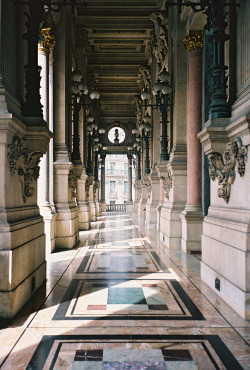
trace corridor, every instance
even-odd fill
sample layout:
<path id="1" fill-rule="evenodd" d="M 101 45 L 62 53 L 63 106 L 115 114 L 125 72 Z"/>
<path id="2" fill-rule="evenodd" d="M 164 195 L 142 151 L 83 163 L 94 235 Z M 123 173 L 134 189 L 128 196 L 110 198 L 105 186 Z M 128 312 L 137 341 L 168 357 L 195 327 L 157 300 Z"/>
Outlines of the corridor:
<path id="1" fill-rule="evenodd" d="M 53 253 L 48 264 L 48 276 L 46 287 L 40 288 L 14 321 L 4 328 L 4 321 L 0 333 L 0 368 L 5 369 L 79 369 L 83 370 L 116 369 L 160 370 L 167 369 L 250 369 L 249 347 L 250 331 L 250 324 L 240 317 L 199 279 L 199 256 L 185 254 L 179 250 L 164 252 L 155 235 L 143 236 L 127 214 L 106 213 L 93 224 L 92 230 L 80 232 L 80 242 L 75 249 Z"/>

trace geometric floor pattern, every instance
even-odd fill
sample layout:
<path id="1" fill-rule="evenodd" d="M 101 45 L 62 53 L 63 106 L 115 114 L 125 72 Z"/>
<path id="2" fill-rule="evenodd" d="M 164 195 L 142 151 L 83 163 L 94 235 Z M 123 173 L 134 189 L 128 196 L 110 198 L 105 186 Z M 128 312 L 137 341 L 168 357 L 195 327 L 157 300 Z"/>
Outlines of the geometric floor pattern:
<path id="1" fill-rule="evenodd" d="M 80 233 L 81 244 L 72 250 L 53 253 L 48 264 L 48 278 L 46 283 L 12 322 L 2 324 L 0 332 L 0 367 L 4 369 L 81 369 L 85 370 L 118 369 L 144 370 L 163 369 L 250 369 L 250 351 L 249 346 L 250 324 L 241 318 L 199 279 L 200 260 L 194 256 L 187 255 L 180 251 L 169 251 L 158 241 L 156 232 L 147 237 L 134 225 L 128 215 L 111 213 L 100 217 L 91 231 Z"/>

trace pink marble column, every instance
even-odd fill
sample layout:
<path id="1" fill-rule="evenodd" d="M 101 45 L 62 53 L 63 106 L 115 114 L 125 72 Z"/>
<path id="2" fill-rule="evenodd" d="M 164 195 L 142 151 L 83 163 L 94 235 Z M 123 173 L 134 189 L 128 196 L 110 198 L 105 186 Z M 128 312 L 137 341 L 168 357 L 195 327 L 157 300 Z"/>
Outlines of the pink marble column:
<path id="1" fill-rule="evenodd" d="M 201 130 L 202 124 L 202 37 L 203 35 L 201 31 L 189 31 L 185 39 L 185 45 L 188 51 L 188 82 L 187 105 L 187 203 L 180 217 L 182 221 L 182 233 L 181 246 L 182 250 L 186 252 L 191 251 L 196 252 L 201 251 L 201 240 L 203 217 L 201 202 L 201 189 L 202 159 L 202 154 L 200 141 L 198 140 L 197 135 Z"/>
<path id="2" fill-rule="evenodd" d="M 188 54 L 188 78 L 187 111 L 187 205 L 201 205 L 201 167 L 202 157 L 200 140 L 197 138 L 197 134 L 201 131 L 202 125 L 202 45 L 192 43 L 192 47 Z"/>

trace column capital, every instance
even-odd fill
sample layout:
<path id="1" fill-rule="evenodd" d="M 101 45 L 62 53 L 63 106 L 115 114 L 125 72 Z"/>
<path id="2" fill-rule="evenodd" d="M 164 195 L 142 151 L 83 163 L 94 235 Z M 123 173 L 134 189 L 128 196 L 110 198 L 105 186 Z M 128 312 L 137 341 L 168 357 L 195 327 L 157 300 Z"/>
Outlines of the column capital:
<path id="1" fill-rule="evenodd" d="M 41 36 L 44 38 L 44 41 L 40 41 L 39 44 L 39 48 L 43 54 L 44 53 L 48 57 L 50 53 L 50 49 L 53 48 L 55 41 L 55 37 L 53 33 L 51 28 L 42 28 L 40 31 Z"/>
<path id="2" fill-rule="evenodd" d="M 203 44 L 203 31 L 201 31 L 187 30 L 187 34 L 183 41 L 188 52 L 193 51 L 197 51 L 202 50 Z"/>

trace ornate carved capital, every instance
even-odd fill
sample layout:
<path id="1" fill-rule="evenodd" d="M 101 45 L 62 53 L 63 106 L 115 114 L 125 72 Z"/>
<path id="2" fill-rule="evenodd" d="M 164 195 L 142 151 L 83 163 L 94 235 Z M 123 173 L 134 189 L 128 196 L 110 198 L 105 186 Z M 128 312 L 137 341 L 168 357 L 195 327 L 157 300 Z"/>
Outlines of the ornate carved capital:
<path id="1" fill-rule="evenodd" d="M 39 44 L 42 52 L 47 56 L 50 54 L 50 49 L 54 46 L 55 40 L 55 36 L 52 32 L 52 29 L 50 28 L 42 28 L 40 31 L 41 36 L 44 38 L 44 41 L 40 41 Z"/>
<path id="2" fill-rule="evenodd" d="M 202 50 L 203 44 L 203 31 L 199 31 L 187 30 L 187 35 L 184 39 L 183 41 L 188 52 L 196 50 Z"/>
<path id="3" fill-rule="evenodd" d="M 232 141 L 226 144 L 226 150 L 222 155 L 219 153 L 213 153 L 208 155 L 209 169 L 209 177 L 214 181 L 217 177 L 220 187 L 218 190 L 218 196 L 224 199 L 227 204 L 230 196 L 231 186 L 234 182 L 236 174 L 235 169 L 237 162 L 238 164 L 238 172 L 242 178 L 245 172 L 245 165 L 247 158 L 247 147 L 243 146 L 240 138 L 239 137 Z"/>
<path id="4" fill-rule="evenodd" d="M 162 181 L 163 179 L 164 196 L 168 199 L 169 199 L 169 194 L 170 190 L 172 187 L 172 177 L 171 172 L 168 172 L 167 176 L 165 177 L 161 177 Z"/>
<path id="5" fill-rule="evenodd" d="M 40 158 L 44 155 L 40 152 L 29 152 L 27 148 L 27 144 L 25 140 L 17 136 L 13 138 L 13 144 L 9 145 L 8 152 L 8 158 L 10 169 L 11 174 L 18 174 L 22 180 L 22 197 L 24 202 L 26 202 L 28 197 L 32 197 L 34 191 L 34 187 L 30 186 L 33 181 L 38 179 L 40 169 L 38 165 L 40 161 Z"/>
<path id="6" fill-rule="evenodd" d="M 77 178 L 74 173 L 73 169 L 70 169 L 68 176 L 68 185 L 71 190 L 72 188 L 72 197 L 76 197 L 77 193 L 76 187 L 77 185 Z"/>

